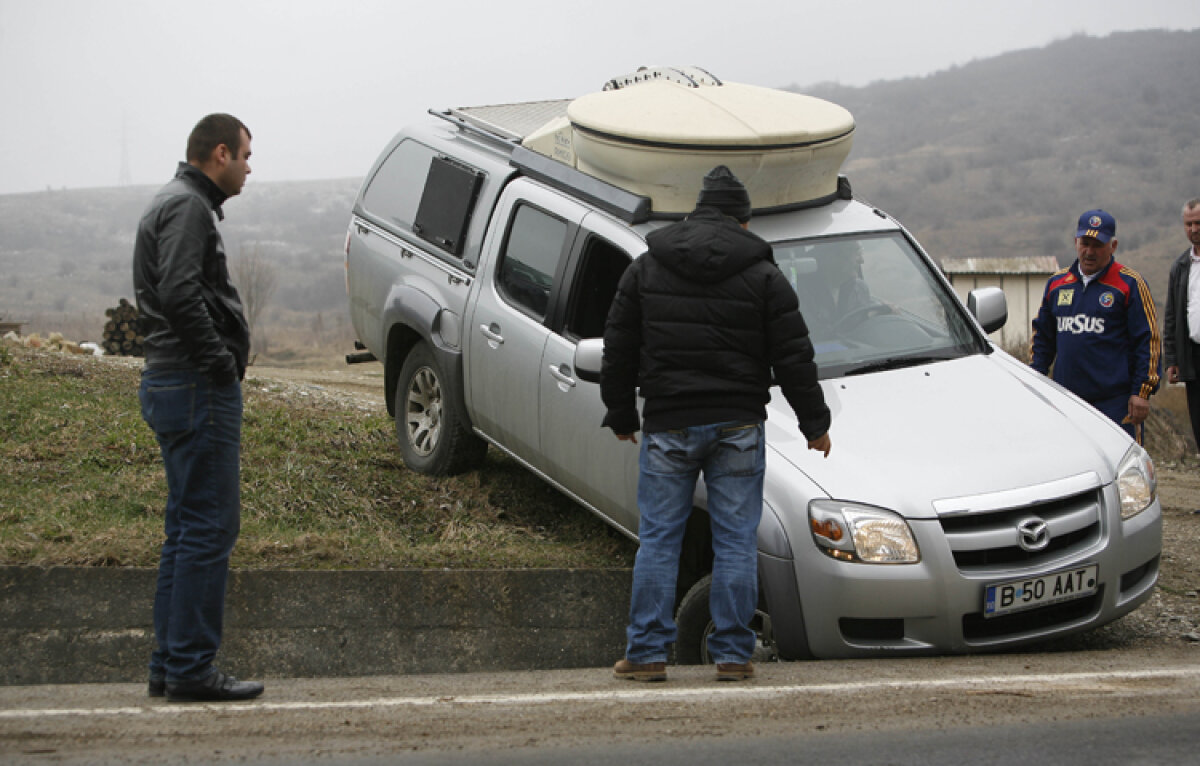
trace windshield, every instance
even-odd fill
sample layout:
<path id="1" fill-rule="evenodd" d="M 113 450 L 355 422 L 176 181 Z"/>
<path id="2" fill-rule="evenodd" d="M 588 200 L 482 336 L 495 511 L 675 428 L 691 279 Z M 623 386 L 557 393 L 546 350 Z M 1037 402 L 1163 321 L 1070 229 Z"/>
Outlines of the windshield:
<path id="1" fill-rule="evenodd" d="M 772 244 L 776 261 L 798 294 L 800 309 L 808 325 L 822 379 L 844 376 L 953 358 L 983 351 L 986 347 L 956 302 L 901 233 L 889 233 Z"/>

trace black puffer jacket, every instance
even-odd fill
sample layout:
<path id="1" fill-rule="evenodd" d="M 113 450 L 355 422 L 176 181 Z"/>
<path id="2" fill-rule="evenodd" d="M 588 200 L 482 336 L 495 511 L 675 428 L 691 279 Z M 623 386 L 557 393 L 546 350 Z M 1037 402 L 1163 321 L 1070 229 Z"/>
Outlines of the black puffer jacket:
<path id="1" fill-rule="evenodd" d="M 144 212 L 137 231 L 133 262 L 133 278 L 142 329 L 146 367 L 158 369 L 194 369 L 209 374 L 215 383 L 226 384 L 239 380 L 244 374 L 250 345 L 248 328 L 239 294 L 230 279 L 221 237 L 212 216 L 219 216 L 226 196 L 202 171 L 186 163 L 180 163 L 175 178 L 160 190 Z"/>
<path id="2" fill-rule="evenodd" d="M 699 207 L 685 220 L 653 232 L 648 238 L 648 252 L 633 262 L 623 275 L 606 323 L 601 392 L 608 411 L 603 423 L 620 435 L 640 430 L 635 395 L 638 384 L 645 399 L 644 428 L 649 432 L 729 421 L 764 419 L 772 372 L 798 418 L 800 429 L 809 440 L 821 437 L 830 427 L 830 415 L 819 386 L 813 350 L 795 293 L 773 261 L 769 245 L 714 208 Z"/>

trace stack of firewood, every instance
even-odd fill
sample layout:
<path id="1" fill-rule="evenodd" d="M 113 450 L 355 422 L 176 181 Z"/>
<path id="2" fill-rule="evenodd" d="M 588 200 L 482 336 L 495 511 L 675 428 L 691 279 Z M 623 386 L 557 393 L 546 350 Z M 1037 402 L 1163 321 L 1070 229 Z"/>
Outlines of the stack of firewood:
<path id="1" fill-rule="evenodd" d="M 109 320 L 105 323 L 102 346 L 108 354 L 127 356 L 143 356 L 142 344 L 143 338 L 140 333 L 137 308 L 122 297 L 117 307 L 107 309 L 105 313 Z"/>

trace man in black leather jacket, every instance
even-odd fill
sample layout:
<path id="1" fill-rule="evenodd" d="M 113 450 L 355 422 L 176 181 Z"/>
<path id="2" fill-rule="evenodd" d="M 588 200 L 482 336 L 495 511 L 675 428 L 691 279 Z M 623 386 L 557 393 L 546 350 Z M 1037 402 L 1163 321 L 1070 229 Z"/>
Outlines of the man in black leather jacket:
<path id="1" fill-rule="evenodd" d="M 142 413 L 160 445 L 168 484 L 163 545 L 154 604 L 155 647 L 150 662 L 149 694 L 173 701 L 249 700 L 263 692 L 261 683 L 239 681 L 212 666 L 221 641 L 229 559 L 240 528 L 240 449 L 242 406 L 241 385 L 249 350 L 249 333 L 239 294 L 230 279 L 221 236 L 213 217 L 222 218 L 221 204 L 241 191 L 249 171 L 250 133 L 237 117 L 214 113 L 199 121 L 188 138 L 186 163 L 179 164 L 175 177 L 157 193 L 142 216 L 135 240 L 133 275 L 146 356 L 139 393 Z"/>
<path id="2" fill-rule="evenodd" d="M 757 603 L 757 529 L 762 512 L 765 451 L 763 427 L 773 374 L 811 448 L 830 454 L 830 414 L 819 385 L 813 347 L 793 289 L 774 263 L 770 245 L 746 229 L 752 208 L 747 190 L 725 166 L 717 166 L 705 177 L 696 208 L 686 219 L 649 234 L 648 251 L 632 263 L 621 278 L 604 333 L 601 394 L 608 411 L 603 422 L 620 439 L 637 443 L 635 432 L 643 429 L 638 492 L 640 546 L 635 562 L 626 654 L 614 667 L 615 677 L 641 681 L 666 680 L 665 659 L 677 633 L 673 613 L 680 547 L 699 475 L 705 478 L 714 554 L 710 599 L 713 628 L 707 649 L 717 666 L 717 680 L 751 679 L 755 635 L 749 626 Z M 635 403 L 638 386 L 645 401 L 641 425 Z"/>

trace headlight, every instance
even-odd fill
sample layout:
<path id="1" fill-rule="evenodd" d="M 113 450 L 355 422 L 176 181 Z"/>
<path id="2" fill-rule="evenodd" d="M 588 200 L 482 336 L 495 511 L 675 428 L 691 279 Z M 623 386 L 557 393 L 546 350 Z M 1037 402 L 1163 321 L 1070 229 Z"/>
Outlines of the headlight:
<path id="1" fill-rule="evenodd" d="M 1134 445 L 1124 457 L 1118 467 L 1117 480 L 1121 506 L 1121 519 L 1128 519 L 1143 511 L 1155 501 L 1157 484 L 1153 463 L 1147 452 L 1140 446 Z"/>
<path id="2" fill-rule="evenodd" d="M 841 561 L 884 564 L 917 563 L 920 559 L 919 550 L 908 524 L 902 517 L 891 511 L 845 502 L 830 500 L 815 500 L 809 503 L 810 530 L 819 548 L 832 557 Z"/>

